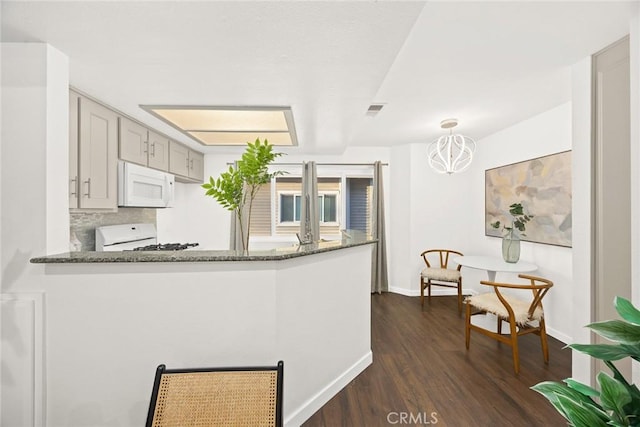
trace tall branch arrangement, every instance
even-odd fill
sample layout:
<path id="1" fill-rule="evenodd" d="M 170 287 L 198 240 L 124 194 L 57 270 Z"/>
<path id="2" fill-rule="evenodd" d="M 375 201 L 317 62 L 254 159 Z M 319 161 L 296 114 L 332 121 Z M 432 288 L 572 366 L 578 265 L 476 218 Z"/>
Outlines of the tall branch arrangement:
<path id="1" fill-rule="evenodd" d="M 241 232 L 242 245 L 244 250 L 248 250 L 252 208 L 253 202 L 261 186 L 270 182 L 273 177 L 286 173 L 282 171 L 269 172 L 269 165 L 284 153 L 273 152 L 273 147 L 266 139 L 261 143 L 258 138 L 254 143 L 248 143 L 245 151 L 236 165 L 231 166 L 216 179 L 210 177 L 209 181 L 201 185 L 206 190 L 205 194 L 212 197 L 221 205 L 228 210 L 233 211 L 236 215 Z"/>

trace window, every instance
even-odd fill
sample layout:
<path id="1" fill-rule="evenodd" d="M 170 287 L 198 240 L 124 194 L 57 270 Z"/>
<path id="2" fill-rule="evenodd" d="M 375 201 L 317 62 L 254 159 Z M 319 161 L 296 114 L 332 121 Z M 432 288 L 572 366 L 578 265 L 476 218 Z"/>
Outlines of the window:
<path id="1" fill-rule="evenodd" d="M 337 222 L 337 194 L 320 194 L 318 197 L 318 214 L 320 223 L 333 223 Z"/>
<path id="2" fill-rule="evenodd" d="M 300 194 L 288 194 L 280 193 L 280 223 L 289 222 L 299 222 L 301 217 L 300 213 L 301 205 L 301 198 Z"/>
<path id="3" fill-rule="evenodd" d="M 320 222 L 320 233 L 323 238 L 339 238 L 341 229 L 356 229 L 370 234 L 371 225 L 372 179 L 367 171 L 359 170 L 349 174 L 341 166 L 338 172 L 331 171 L 318 178 L 318 214 Z M 302 191 L 299 171 L 291 171 L 288 175 L 276 177 L 272 182 L 261 187 L 254 201 L 251 223 L 251 237 L 266 241 L 270 239 L 277 240 L 295 239 L 295 234 L 300 231 L 300 226 L 302 203 L 301 197 Z"/>
<path id="4" fill-rule="evenodd" d="M 294 194 L 280 193 L 279 201 L 280 211 L 280 223 L 284 223 L 288 222 L 299 223 L 301 219 L 301 194 Z M 318 199 L 318 214 L 320 223 L 333 223 L 337 222 L 337 194 L 319 194 Z"/>
<path id="5" fill-rule="evenodd" d="M 351 229 L 360 230 L 368 234 L 371 232 L 371 218 L 372 190 L 373 180 L 370 178 L 352 178 L 348 177 L 346 186 L 347 192 L 347 200 L 346 228 Z"/>

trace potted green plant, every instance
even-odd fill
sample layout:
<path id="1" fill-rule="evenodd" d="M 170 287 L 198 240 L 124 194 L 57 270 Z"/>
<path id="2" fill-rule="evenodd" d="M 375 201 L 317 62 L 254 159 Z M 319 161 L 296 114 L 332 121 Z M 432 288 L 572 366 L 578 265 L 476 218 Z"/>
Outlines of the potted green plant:
<path id="1" fill-rule="evenodd" d="M 520 240 L 519 235 L 514 231 L 517 230 L 522 234 L 519 234 L 525 237 L 526 225 L 533 217 L 533 215 L 524 213 L 524 209 L 521 203 L 514 203 L 509 206 L 509 213 L 512 215 L 511 226 L 503 225 L 503 235 L 502 248 L 503 258 L 506 262 L 515 263 L 519 260 L 520 254 Z M 497 230 L 501 225 L 501 221 L 496 221 L 490 225 Z"/>
<path id="2" fill-rule="evenodd" d="M 235 213 L 241 233 L 242 249 L 247 252 L 249 245 L 252 204 L 258 191 L 262 185 L 269 183 L 274 176 L 283 175 L 283 171 L 269 172 L 269 165 L 277 158 L 284 154 L 273 151 L 273 147 L 266 139 L 261 143 L 258 138 L 254 143 L 248 143 L 241 159 L 231 166 L 216 179 L 210 177 L 209 181 L 201 185 L 206 190 L 205 194 L 212 197 L 225 208 Z"/>
<path id="3" fill-rule="evenodd" d="M 569 378 L 564 380 L 564 383 L 551 381 L 541 382 L 531 388 L 543 395 L 572 426 L 581 427 L 633 426 L 640 425 L 640 391 L 637 386 L 628 382 L 612 362 L 629 357 L 640 362 L 640 311 L 624 298 L 616 297 L 614 305 L 622 320 L 612 320 L 593 323 L 587 326 L 597 334 L 613 342 L 612 344 L 573 344 L 568 347 L 602 361 L 611 369 L 613 377 L 603 372 L 597 375 L 599 390 Z"/>

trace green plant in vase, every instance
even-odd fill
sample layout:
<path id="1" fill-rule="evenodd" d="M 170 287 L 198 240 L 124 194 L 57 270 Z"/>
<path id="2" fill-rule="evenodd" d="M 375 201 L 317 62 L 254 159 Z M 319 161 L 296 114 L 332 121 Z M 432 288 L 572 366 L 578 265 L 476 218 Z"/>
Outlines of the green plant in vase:
<path id="1" fill-rule="evenodd" d="M 201 185 L 206 190 L 205 194 L 214 198 L 222 206 L 226 209 L 234 212 L 236 216 L 240 230 L 243 250 L 247 252 L 249 244 L 252 204 L 261 186 L 270 182 L 273 177 L 286 173 L 282 171 L 269 172 L 269 165 L 277 158 L 283 155 L 283 153 L 274 152 L 273 147 L 266 139 L 261 143 L 258 138 L 254 143 L 247 143 L 247 147 L 240 160 L 231 166 L 216 179 L 210 177 L 209 181 Z"/>
<path id="2" fill-rule="evenodd" d="M 509 206 L 509 213 L 511 214 L 512 218 L 510 226 L 502 225 L 503 231 L 503 240 L 502 245 L 503 257 L 506 262 L 516 263 L 519 259 L 520 253 L 520 236 L 525 236 L 526 224 L 535 216 L 530 214 L 525 213 L 522 203 L 514 203 Z M 497 230 L 501 225 L 501 221 L 496 221 L 490 225 Z M 518 235 L 515 230 L 519 231 L 520 235 Z"/>
<path id="3" fill-rule="evenodd" d="M 568 347 L 597 359 L 602 360 L 612 372 L 613 377 L 601 371 L 597 376 L 598 390 L 568 377 L 564 382 L 545 381 L 535 385 L 532 389 L 543 395 L 568 422 L 570 426 L 581 427 L 640 426 L 640 391 L 636 385 L 628 382 L 612 362 L 629 357 L 640 362 L 640 311 L 624 298 L 616 297 L 614 305 L 622 320 L 613 320 L 598 322 L 587 325 L 592 331 L 614 343 L 612 344 L 572 344 Z"/>

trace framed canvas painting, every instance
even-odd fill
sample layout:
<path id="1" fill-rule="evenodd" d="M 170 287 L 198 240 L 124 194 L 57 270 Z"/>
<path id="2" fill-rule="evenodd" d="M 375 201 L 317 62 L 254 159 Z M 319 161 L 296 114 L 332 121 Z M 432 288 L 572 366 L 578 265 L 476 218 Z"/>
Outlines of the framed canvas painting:
<path id="1" fill-rule="evenodd" d="M 568 247 L 572 246 L 572 204 L 571 181 L 571 150 L 486 170 L 485 174 L 485 235 L 499 237 L 503 236 L 502 225 L 511 225 L 512 217 L 509 213 L 509 205 L 516 203 L 521 203 L 526 213 L 534 216 L 526 225 L 526 233 L 520 240 Z M 500 221 L 501 227 L 497 229 L 492 226 L 496 221 Z"/>

